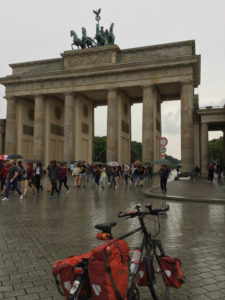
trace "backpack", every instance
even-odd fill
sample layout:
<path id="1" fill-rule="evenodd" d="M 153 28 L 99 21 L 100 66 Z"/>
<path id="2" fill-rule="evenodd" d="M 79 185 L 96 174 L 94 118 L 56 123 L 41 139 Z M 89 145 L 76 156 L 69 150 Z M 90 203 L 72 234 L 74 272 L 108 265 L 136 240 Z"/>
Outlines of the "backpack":
<path id="1" fill-rule="evenodd" d="M 129 271 L 128 267 L 129 255 L 129 248 L 127 244 L 124 240 L 111 240 L 96 248 L 91 251 L 91 255 L 89 259 L 88 271 L 90 284 L 93 300 L 126 300 L 127 294 Z"/>
<path id="2" fill-rule="evenodd" d="M 160 264 L 164 281 L 167 286 L 177 288 L 181 288 L 181 284 L 184 283 L 183 275 L 180 267 L 181 263 L 181 262 L 178 258 L 174 258 L 167 256 L 162 256 L 160 260 Z"/>
<path id="3" fill-rule="evenodd" d="M 85 253 L 85 254 L 78 256 L 73 256 L 57 261 L 53 264 L 53 277 L 54 275 L 56 285 L 59 292 L 62 296 L 65 296 L 65 299 L 68 300 L 69 294 L 74 281 L 76 278 L 80 273 L 79 267 L 78 269 L 74 268 L 77 264 L 81 262 L 84 257 L 86 259 L 90 257 L 90 253 Z M 87 296 L 90 292 L 90 287 L 89 289 L 88 281 L 87 283 L 82 290 L 81 293 L 83 296 Z M 60 282 L 58 279 L 57 274 L 60 278 Z"/>

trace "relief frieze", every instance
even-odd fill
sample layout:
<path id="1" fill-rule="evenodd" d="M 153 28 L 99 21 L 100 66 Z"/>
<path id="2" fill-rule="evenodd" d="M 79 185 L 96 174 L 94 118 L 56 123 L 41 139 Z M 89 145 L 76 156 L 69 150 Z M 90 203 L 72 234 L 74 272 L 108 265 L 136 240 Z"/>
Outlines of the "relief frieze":
<path id="1" fill-rule="evenodd" d="M 107 51 L 107 52 L 104 53 L 104 52 L 89 54 L 83 54 L 65 57 L 64 58 L 64 64 L 65 68 L 72 67 L 76 67 L 94 65 L 100 65 L 109 64 L 113 63 L 113 52 L 111 52 Z"/>

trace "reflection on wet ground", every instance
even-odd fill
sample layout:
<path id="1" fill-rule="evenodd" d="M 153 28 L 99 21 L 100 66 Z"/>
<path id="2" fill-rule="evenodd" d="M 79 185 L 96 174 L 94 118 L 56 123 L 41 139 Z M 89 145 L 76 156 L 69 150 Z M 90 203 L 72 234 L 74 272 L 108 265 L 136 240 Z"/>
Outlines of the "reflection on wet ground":
<path id="1" fill-rule="evenodd" d="M 69 195 L 63 190 L 60 198 L 48 199 L 48 191 L 43 191 L 36 199 L 31 196 L 22 201 L 16 196 L 11 195 L 8 202 L 0 203 L 0 231 L 1 235 L 0 248 L 0 253 L 2 260 L 0 264 L 0 299 L 8 298 L 13 299 L 64 299 L 58 296 L 51 278 L 51 265 L 53 261 L 72 255 L 80 254 L 88 251 L 102 242 L 95 240 L 96 230 L 93 225 L 100 222 L 116 221 L 118 225 L 112 229 L 115 237 L 134 229 L 138 224 L 136 219 L 123 220 L 117 218 L 117 212 L 122 211 L 131 211 L 137 203 L 144 205 L 151 202 L 154 208 L 162 205 L 161 200 L 149 199 L 141 193 L 140 189 L 130 185 L 126 186 L 122 183 L 118 190 L 107 188 L 103 190 L 97 190 L 92 182 L 87 188 L 71 188 Z M 168 255 L 180 257 L 183 264 L 183 268 L 186 281 L 181 290 L 172 291 L 172 299 L 215 299 L 215 294 L 220 299 L 225 299 L 225 261 L 224 220 L 225 210 L 223 205 L 210 205 L 203 203 L 176 203 L 170 202 L 170 210 L 167 214 L 160 217 L 161 229 L 159 236 Z M 138 245 L 141 237 L 137 234 L 127 240 L 131 248 Z M 154 234 L 155 226 L 154 220 L 148 218 L 146 222 Z M 150 299 L 147 293 L 143 293 L 142 299 Z"/>

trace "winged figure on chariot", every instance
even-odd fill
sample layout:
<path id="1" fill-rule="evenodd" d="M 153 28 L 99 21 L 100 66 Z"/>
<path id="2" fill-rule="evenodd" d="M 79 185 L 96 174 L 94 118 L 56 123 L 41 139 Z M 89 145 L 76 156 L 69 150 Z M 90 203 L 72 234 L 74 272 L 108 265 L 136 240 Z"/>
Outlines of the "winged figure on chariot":
<path id="1" fill-rule="evenodd" d="M 73 37 L 73 42 L 71 46 L 73 50 L 73 46 L 77 46 L 79 50 L 80 49 L 82 49 L 96 47 L 112 45 L 114 45 L 115 40 L 115 36 L 113 32 L 114 24 L 114 23 L 111 24 L 109 30 L 108 29 L 104 30 L 104 27 L 99 25 L 101 8 L 97 10 L 93 10 L 93 11 L 96 16 L 96 21 L 98 22 L 96 25 L 96 31 L 94 39 L 93 39 L 87 35 L 86 27 L 82 27 L 82 38 L 80 39 L 76 33 L 75 31 L 71 30 L 70 33 L 71 37 Z"/>

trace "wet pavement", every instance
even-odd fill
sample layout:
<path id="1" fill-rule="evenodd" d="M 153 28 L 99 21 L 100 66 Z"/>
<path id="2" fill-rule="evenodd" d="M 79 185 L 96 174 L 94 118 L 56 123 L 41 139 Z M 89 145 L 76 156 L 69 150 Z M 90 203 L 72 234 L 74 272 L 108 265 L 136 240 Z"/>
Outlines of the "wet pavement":
<path id="1" fill-rule="evenodd" d="M 216 175 L 212 183 L 211 183 L 205 178 L 197 177 L 193 182 L 186 178 L 177 181 L 173 180 L 174 176 L 171 176 L 170 180 L 167 185 L 167 194 L 166 196 L 167 200 L 178 200 L 176 201 L 182 200 L 189 201 L 187 200 L 210 202 L 214 203 L 216 202 L 220 203 L 221 202 L 225 203 L 225 177 L 221 177 L 223 178 L 219 182 Z M 155 186 L 145 188 L 145 193 L 153 197 L 162 197 L 161 192 L 159 185 L 159 180 Z"/>
<path id="2" fill-rule="evenodd" d="M 51 275 L 53 262 L 71 255 L 76 255 L 88 251 L 102 242 L 95 240 L 96 231 L 94 225 L 101 222 L 117 221 L 117 225 L 113 231 L 115 237 L 137 227 L 137 219 L 124 220 L 116 218 L 118 211 L 130 211 L 138 203 L 145 205 L 151 201 L 154 207 L 162 206 L 162 199 L 151 199 L 143 194 L 140 189 L 131 185 L 126 186 L 123 182 L 118 190 L 111 189 L 101 190 L 96 190 L 94 184 L 90 183 L 88 188 L 72 188 L 68 195 L 62 186 L 62 194 L 60 198 L 48 199 L 49 193 L 44 190 L 38 197 L 33 198 L 30 190 L 30 196 L 20 201 L 18 195 L 10 195 L 9 202 L 0 202 L 0 232 L 1 236 L 0 243 L 0 299 L 28 300 L 37 299 L 65 299 L 58 295 Z M 160 217 L 161 229 L 159 236 L 168 255 L 179 257 L 181 261 L 186 283 L 178 290 L 171 290 L 171 299 L 200 299 L 225 299 L 225 209 L 223 204 L 215 204 L 179 202 L 170 202 L 170 210 L 167 214 Z M 132 249 L 140 243 L 140 235 L 127 240 Z M 153 234 L 155 231 L 155 223 L 149 217 L 146 221 Z M 141 299 L 152 299 L 144 289 Z M 156 181 L 152 185 L 148 183 L 150 188 Z"/>

